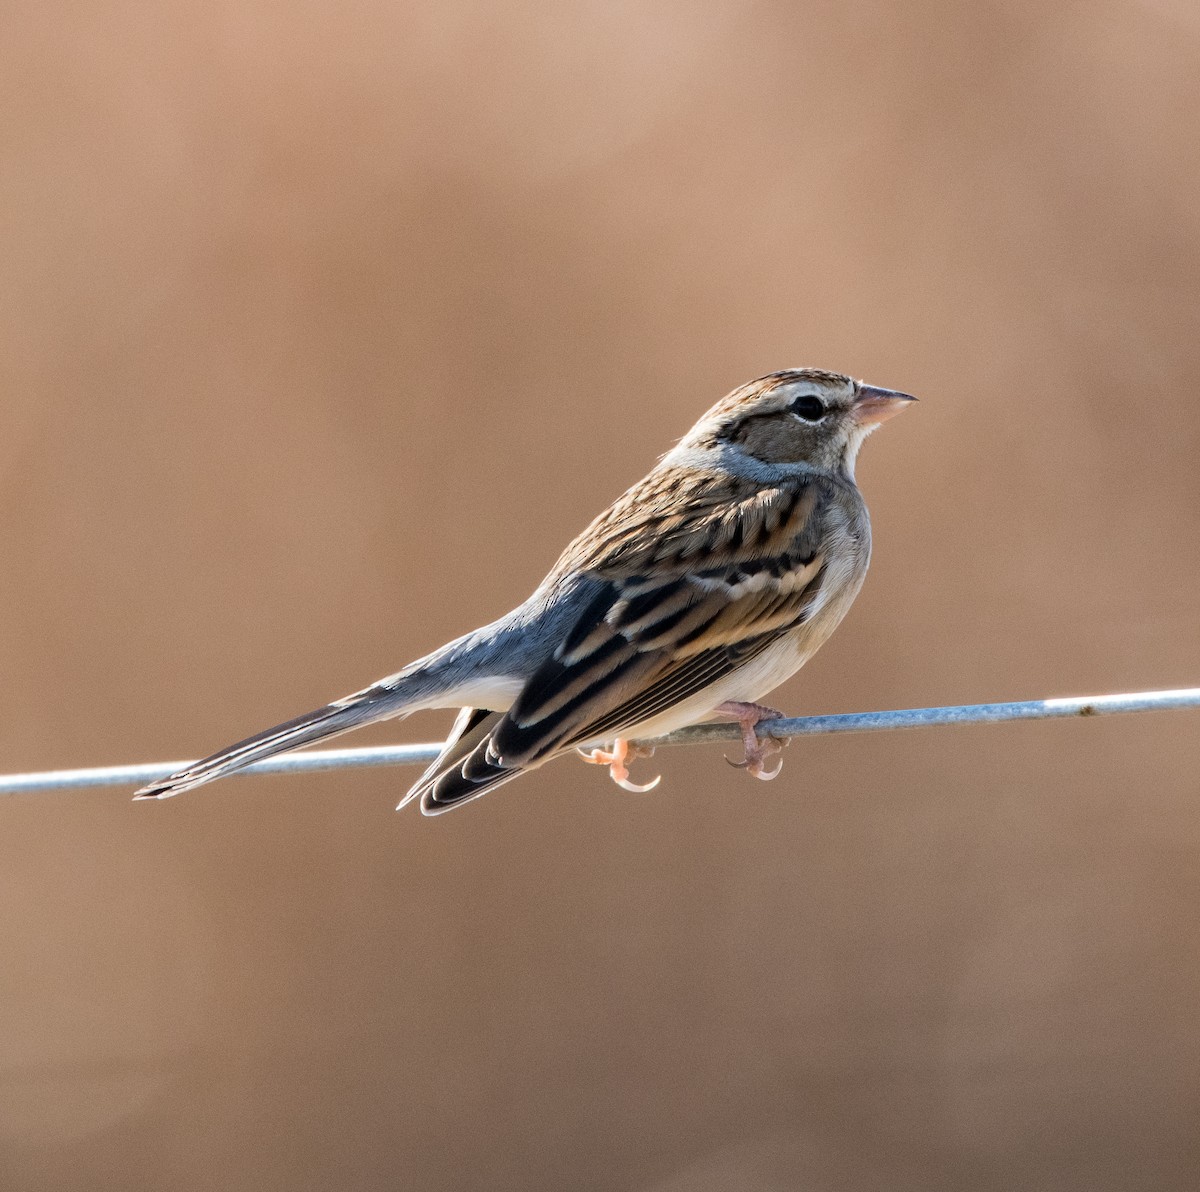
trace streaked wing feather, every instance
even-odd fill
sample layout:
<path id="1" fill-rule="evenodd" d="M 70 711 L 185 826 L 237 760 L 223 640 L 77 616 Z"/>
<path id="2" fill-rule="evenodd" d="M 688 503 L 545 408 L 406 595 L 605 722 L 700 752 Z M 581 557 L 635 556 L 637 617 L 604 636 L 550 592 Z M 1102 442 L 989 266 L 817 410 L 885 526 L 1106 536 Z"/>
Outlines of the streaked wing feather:
<path id="1" fill-rule="evenodd" d="M 768 647 L 776 638 L 776 634 L 767 634 L 755 640 L 754 648 L 748 652 L 742 652 L 735 658 L 727 646 L 688 657 L 633 699 L 619 705 L 606 715 L 599 717 L 577 733 L 573 744 L 597 738 L 623 727 L 648 721 L 721 679 Z"/>
<path id="2" fill-rule="evenodd" d="M 789 486 L 757 492 L 742 502 L 727 498 L 720 510 L 698 505 L 691 523 L 681 522 L 658 548 L 668 553 L 651 560 L 644 556 L 653 544 L 642 541 L 640 554 L 616 545 L 608 558 L 597 558 L 591 573 L 606 580 L 554 657 L 536 671 L 486 743 L 491 757 L 506 767 L 531 766 L 574 744 L 641 723 L 687 699 L 736 669 L 804 620 L 818 595 L 824 573 L 814 484 L 799 479 Z"/>
<path id="3" fill-rule="evenodd" d="M 736 670 L 807 618 L 818 599 L 825 574 L 820 507 L 824 478 L 798 478 L 766 490 L 724 475 L 654 473 L 609 510 L 563 554 L 557 573 L 582 573 L 600 582 L 553 657 L 536 669 L 508 713 L 466 714 L 459 735 L 417 785 L 424 811 L 431 814 L 457 807 L 575 745 L 643 723 L 688 699 Z"/>

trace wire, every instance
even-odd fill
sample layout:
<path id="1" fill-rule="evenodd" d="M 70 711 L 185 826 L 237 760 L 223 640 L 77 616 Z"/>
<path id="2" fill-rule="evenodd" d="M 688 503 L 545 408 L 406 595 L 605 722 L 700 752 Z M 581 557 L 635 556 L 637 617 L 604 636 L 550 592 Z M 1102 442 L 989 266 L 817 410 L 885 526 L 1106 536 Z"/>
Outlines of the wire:
<path id="1" fill-rule="evenodd" d="M 872 732 L 940 726 L 1071 717 L 1086 717 L 1200 707 L 1200 688 L 1161 691 L 988 704 L 926 708 L 779 719 L 759 724 L 758 735 L 778 738 L 837 733 Z M 361 767 L 429 764 L 441 749 L 440 743 L 296 752 L 256 762 L 239 774 L 291 773 Z M 52 771 L 0 776 L 0 796 L 106 786 L 140 786 L 185 768 L 190 762 L 178 761 L 109 767 Z M 682 745 L 736 739 L 741 735 L 735 723 L 716 723 L 691 726 L 654 741 L 655 746 Z"/>

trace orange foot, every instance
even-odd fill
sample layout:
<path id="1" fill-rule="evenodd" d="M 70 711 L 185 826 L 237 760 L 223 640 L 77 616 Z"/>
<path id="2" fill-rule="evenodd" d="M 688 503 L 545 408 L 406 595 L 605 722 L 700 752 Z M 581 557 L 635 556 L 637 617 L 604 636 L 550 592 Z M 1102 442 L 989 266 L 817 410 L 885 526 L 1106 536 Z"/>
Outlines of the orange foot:
<path id="1" fill-rule="evenodd" d="M 628 762 L 652 756 L 655 749 L 651 746 L 633 744 L 627 740 L 617 738 L 611 751 L 596 748 L 589 751 L 577 750 L 582 759 L 591 764 L 608 765 L 611 779 L 619 786 L 628 791 L 636 793 L 644 793 L 656 787 L 661 780 L 661 774 L 645 785 L 639 785 L 629 781 Z"/>
<path id="2" fill-rule="evenodd" d="M 736 762 L 726 758 L 734 767 L 747 769 L 749 774 L 763 781 L 768 781 L 777 777 L 782 768 L 782 757 L 773 770 L 767 770 L 763 763 L 770 757 L 782 750 L 784 744 L 773 738 L 759 738 L 755 731 L 755 726 L 764 721 L 782 718 L 783 712 L 754 703 L 731 701 L 722 704 L 715 710 L 720 714 L 734 717 L 738 722 L 741 731 L 745 754 L 744 760 Z"/>

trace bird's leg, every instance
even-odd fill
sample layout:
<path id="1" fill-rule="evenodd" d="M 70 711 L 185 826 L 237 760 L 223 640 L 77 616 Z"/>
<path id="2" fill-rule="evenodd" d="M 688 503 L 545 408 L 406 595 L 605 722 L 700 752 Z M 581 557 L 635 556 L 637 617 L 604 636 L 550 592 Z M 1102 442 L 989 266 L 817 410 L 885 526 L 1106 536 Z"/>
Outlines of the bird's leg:
<path id="1" fill-rule="evenodd" d="M 608 766 L 612 780 L 623 789 L 636 793 L 644 793 L 656 787 L 661 780 L 661 774 L 645 785 L 640 785 L 630 782 L 627 763 L 638 759 L 652 756 L 655 747 L 631 743 L 627 740 L 619 738 L 615 740 L 611 751 L 598 748 L 587 751 L 576 749 L 582 759 L 589 763 Z"/>
<path id="2" fill-rule="evenodd" d="M 782 767 L 782 758 L 772 771 L 765 768 L 763 762 L 783 749 L 783 743 L 773 737 L 759 738 L 754 729 L 761 722 L 784 717 L 782 712 L 756 703 L 730 701 L 722 704 L 716 709 L 717 713 L 733 717 L 737 720 L 741 731 L 745 754 L 744 760 L 736 762 L 726 758 L 734 767 L 747 769 L 749 774 L 763 781 L 768 781 L 777 777 Z"/>

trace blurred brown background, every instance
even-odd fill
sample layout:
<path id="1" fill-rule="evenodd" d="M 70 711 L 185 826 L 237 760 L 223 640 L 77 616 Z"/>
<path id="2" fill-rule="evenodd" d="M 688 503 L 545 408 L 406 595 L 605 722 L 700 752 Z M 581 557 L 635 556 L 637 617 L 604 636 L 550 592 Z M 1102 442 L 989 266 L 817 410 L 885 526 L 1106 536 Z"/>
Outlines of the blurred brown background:
<path id="1" fill-rule="evenodd" d="M 876 559 L 863 596 L 834 641 L 777 699 L 795 713 L 1199 685 L 1200 16 L 1188 0 L 1130 2 L 569 4 L 224 2 L 6 5 L 0 206 L 0 366 L 3 370 L 0 769 L 8 771 L 192 757 L 369 681 L 521 600 L 569 538 L 735 383 L 780 366 L 815 363 L 920 394 L 922 405 L 868 443 L 859 472 L 875 521 Z M 1195 713 L 795 742 L 776 784 L 750 783 L 710 747 L 661 754 L 662 789 L 636 798 L 567 760 L 435 822 L 391 810 L 411 771 L 232 781 L 169 803 L 131 806 L 125 790 L 6 799 L 0 806 L 0 1188 L 516 1190 L 1192 1189 L 1200 1159 L 1200 760 Z M 392 729 L 392 739 L 432 740 L 450 720 L 429 715 Z"/>

